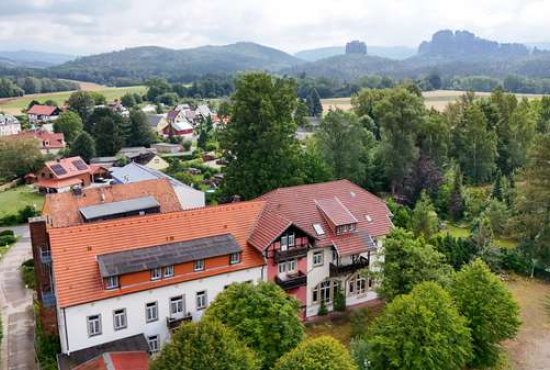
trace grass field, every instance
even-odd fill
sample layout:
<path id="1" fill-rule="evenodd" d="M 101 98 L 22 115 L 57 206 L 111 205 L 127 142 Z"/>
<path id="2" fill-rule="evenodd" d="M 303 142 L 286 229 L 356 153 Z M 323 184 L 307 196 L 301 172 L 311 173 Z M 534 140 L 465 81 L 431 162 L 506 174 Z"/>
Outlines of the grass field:
<path id="1" fill-rule="evenodd" d="M 36 210 L 41 210 L 45 197 L 27 186 L 19 186 L 19 187 L 2 192 L 0 192 L 0 218 L 10 214 L 14 214 L 23 208 L 29 205 L 32 206 L 36 205 Z"/>
<path id="2" fill-rule="evenodd" d="M 444 235 L 448 233 L 453 236 L 457 238 L 465 238 L 469 236 L 471 231 L 466 227 L 449 224 L 443 229 L 440 233 Z M 512 239 L 499 237 L 494 237 L 494 245 L 499 247 L 506 248 L 512 248 L 518 245 L 517 241 Z"/>
<path id="3" fill-rule="evenodd" d="M 36 100 L 42 103 L 48 100 L 53 100 L 61 105 L 65 102 L 74 91 L 69 91 L 63 92 L 41 94 L 30 94 L 20 98 L 0 99 L 0 112 L 3 112 L 16 115 L 21 114 L 23 109 L 25 109 L 32 100 Z M 110 88 L 99 85 L 86 83 L 81 83 L 82 90 L 91 91 L 95 91 L 105 95 L 108 101 L 112 101 L 119 98 L 128 92 L 144 93 L 146 88 L 143 86 L 139 86 L 119 88 Z"/>
<path id="4" fill-rule="evenodd" d="M 443 111 L 449 103 L 454 102 L 465 93 L 464 91 L 444 90 L 437 90 L 423 93 L 425 104 L 427 108 L 433 108 L 439 111 Z M 335 109 L 349 110 L 352 108 L 351 103 L 351 98 L 337 98 L 335 99 L 323 99 L 322 102 L 324 110 Z M 529 99 L 534 99 L 539 98 L 543 95 L 531 94 L 515 94 L 520 98 L 525 97 Z M 490 93 L 484 92 L 476 92 L 476 97 L 485 97 L 490 95 Z"/>

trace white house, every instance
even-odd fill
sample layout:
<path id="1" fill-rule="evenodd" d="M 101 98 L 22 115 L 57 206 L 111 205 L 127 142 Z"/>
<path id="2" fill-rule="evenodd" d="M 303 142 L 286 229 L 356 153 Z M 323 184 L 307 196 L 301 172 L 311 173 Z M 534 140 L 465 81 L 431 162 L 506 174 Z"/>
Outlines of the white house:
<path id="1" fill-rule="evenodd" d="M 17 118 L 12 115 L 8 114 L 4 114 L 0 113 L 0 137 L 19 134 L 21 131 L 21 127 L 20 123 Z"/>

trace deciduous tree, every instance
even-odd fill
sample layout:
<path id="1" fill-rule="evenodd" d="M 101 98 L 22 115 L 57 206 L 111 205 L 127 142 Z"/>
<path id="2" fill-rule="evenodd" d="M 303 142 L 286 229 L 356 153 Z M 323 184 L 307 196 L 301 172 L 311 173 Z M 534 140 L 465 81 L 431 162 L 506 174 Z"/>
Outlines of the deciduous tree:
<path id="1" fill-rule="evenodd" d="M 0 178 L 7 179 L 9 180 L 15 177 L 21 177 L 32 171 L 37 171 L 42 165 L 44 160 L 39 148 L 39 144 L 37 140 L 32 138 L 19 138 L 13 139 L 0 137 Z"/>
<path id="2" fill-rule="evenodd" d="M 263 369 L 269 369 L 278 358 L 295 347 L 303 338 L 303 326 L 298 316 L 299 310 L 299 304 L 296 299 L 288 295 L 280 288 L 272 282 L 263 282 L 258 285 L 245 283 L 239 284 L 231 284 L 228 288 L 218 295 L 206 313 L 206 318 L 214 318 L 233 329 L 244 342 L 257 353 L 263 364 Z"/>
<path id="3" fill-rule="evenodd" d="M 68 108 L 79 115 L 83 122 L 87 122 L 94 109 L 95 103 L 94 97 L 89 92 L 83 91 L 78 91 L 71 94 L 68 100 Z"/>
<path id="4" fill-rule="evenodd" d="M 76 138 L 73 143 L 70 147 L 70 156 L 79 156 L 87 162 L 89 163 L 91 159 L 95 157 L 96 153 L 95 142 L 91 135 L 84 131 L 79 134 Z"/>
<path id="5" fill-rule="evenodd" d="M 506 339 L 511 339 L 515 337 L 520 326 L 519 313 L 519 306 L 512 297 L 511 293 L 500 279 L 490 271 L 486 264 L 480 260 L 476 260 L 470 265 L 464 266 L 460 272 L 456 274 L 451 285 L 450 291 L 458 307 L 459 312 L 465 316 L 472 334 L 473 356 L 470 365 L 475 368 L 485 368 L 495 364 L 499 354 L 499 343 Z"/>
<path id="6" fill-rule="evenodd" d="M 437 232 L 439 223 L 437 214 L 430 199 L 425 191 L 423 191 L 419 200 L 416 204 L 412 214 L 411 223 L 411 228 L 417 238 L 421 236 L 428 240 Z"/>
<path id="7" fill-rule="evenodd" d="M 58 133 L 63 133 L 66 142 L 72 143 L 75 138 L 82 132 L 83 128 L 83 124 L 82 120 L 78 114 L 72 111 L 68 111 L 63 113 L 62 113 L 54 123 L 54 131 Z"/>
<path id="8" fill-rule="evenodd" d="M 467 325 L 467 320 L 460 315 L 450 294 L 435 282 L 424 282 L 413 289 L 410 294 L 400 296 L 387 305 L 382 315 L 377 320 L 367 337 L 368 348 L 366 354 L 371 370 L 462 370 L 471 357 L 471 335 Z M 364 363 L 364 359 L 359 358 L 360 363 Z"/>
<path id="9" fill-rule="evenodd" d="M 357 368 L 351 359 L 348 350 L 338 341 L 332 337 L 328 336 L 323 336 L 315 338 L 309 339 L 301 343 L 294 349 L 282 356 L 275 365 L 274 370 L 356 370 Z"/>
<path id="10" fill-rule="evenodd" d="M 147 117 L 143 111 L 139 109 L 132 109 L 130 112 L 129 123 L 130 131 L 129 131 L 127 140 L 126 145 L 131 146 L 142 146 L 149 147 L 152 143 L 156 142 L 156 137 L 155 132 L 151 128 L 148 122 Z"/>
<path id="11" fill-rule="evenodd" d="M 234 332 L 217 321 L 204 319 L 197 323 L 188 323 L 179 327 L 171 337 L 170 343 L 166 344 L 159 355 L 150 364 L 150 370 L 256 370 L 260 368 L 255 353 L 239 340 Z"/>

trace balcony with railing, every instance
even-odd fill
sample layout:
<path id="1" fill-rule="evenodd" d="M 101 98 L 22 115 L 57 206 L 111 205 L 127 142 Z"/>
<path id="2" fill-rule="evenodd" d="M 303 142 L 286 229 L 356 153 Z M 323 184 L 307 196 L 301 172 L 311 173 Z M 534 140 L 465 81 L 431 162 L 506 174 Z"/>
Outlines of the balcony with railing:
<path id="1" fill-rule="evenodd" d="M 362 256 L 358 258 L 347 262 L 338 262 L 337 264 L 331 263 L 330 266 L 330 277 L 335 277 L 341 275 L 352 273 L 356 271 L 361 269 L 368 268 L 370 263 L 369 259 Z"/>
<path id="2" fill-rule="evenodd" d="M 277 263 L 287 260 L 305 257 L 307 256 L 308 249 L 308 245 L 301 245 L 292 247 L 284 251 L 278 250 L 274 250 L 274 262 Z"/>
<path id="3" fill-rule="evenodd" d="M 292 273 L 288 273 L 284 275 L 276 276 L 275 281 L 280 287 L 286 290 L 288 289 L 292 289 L 307 285 L 307 276 L 303 272 L 300 271 Z"/>
<path id="4" fill-rule="evenodd" d="M 50 307 L 56 304 L 56 300 L 54 292 L 42 292 L 42 305 L 45 307 Z"/>
<path id="5" fill-rule="evenodd" d="M 187 313 L 186 315 L 178 317 L 167 317 L 167 325 L 169 330 L 173 330 L 179 327 L 181 324 L 192 321 L 192 317 L 191 313 Z"/>
<path id="6" fill-rule="evenodd" d="M 51 255 L 51 251 L 50 249 L 40 248 L 40 259 L 43 264 L 47 264 L 51 263 L 52 260 Z"/>

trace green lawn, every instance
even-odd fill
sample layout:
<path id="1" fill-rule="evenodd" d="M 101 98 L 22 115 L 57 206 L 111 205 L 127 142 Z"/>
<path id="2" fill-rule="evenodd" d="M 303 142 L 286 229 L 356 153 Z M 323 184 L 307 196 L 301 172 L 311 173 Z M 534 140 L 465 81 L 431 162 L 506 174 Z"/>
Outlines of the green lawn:
<path id="1" fill-rule="evenodd" d="M 29 205 L 33 206 L 36 205 L 36 209 L 40 211 L 44 201 L 44 196 L 35 191 L 34 189 L 27 186 L 19 186 L 19 187 L 2 192 L 0 192 L 0 217 L 3 217 L 9 214 L 15 214 L 21 209 Z"/>
<path id="2" fill-rule="evenodd" d="M 449 233 L 451 235 L 458 238 L 464 238 L 469 236 L 470 232 L 468 227 L 454 225 L 449 223 L 440 233 L 445 234 Z M 518 242 L 512 239 L 500 237 L 495 237 L 494 241 L 495 245 L 499 247 L 510 248 L 517 246 Z"/>
<path id="3" fill-rule="evenodd" d="M 3 101 L 5 102 L 0 101 L 0 111 L 13 114 L 21 114 L 22 109 L 26 109 L 32 100 L 36 100 L 42 103 L 48 100 L 54 100 L 57 104 L 62 105 L 74 91 L 69 91 L 67 92 L 62 92 L 42 94 L 33 94 L 11 100 Z M 96 92 L 103 94 L 109 102 L 119 98 L 128 92 L 133 93 L 138 93 L 142 94 L 146 91 L 146 87 L 142 86 L 133 86 L 135 87 L 112 88 L 108 88 L 97 90 Z"/>

